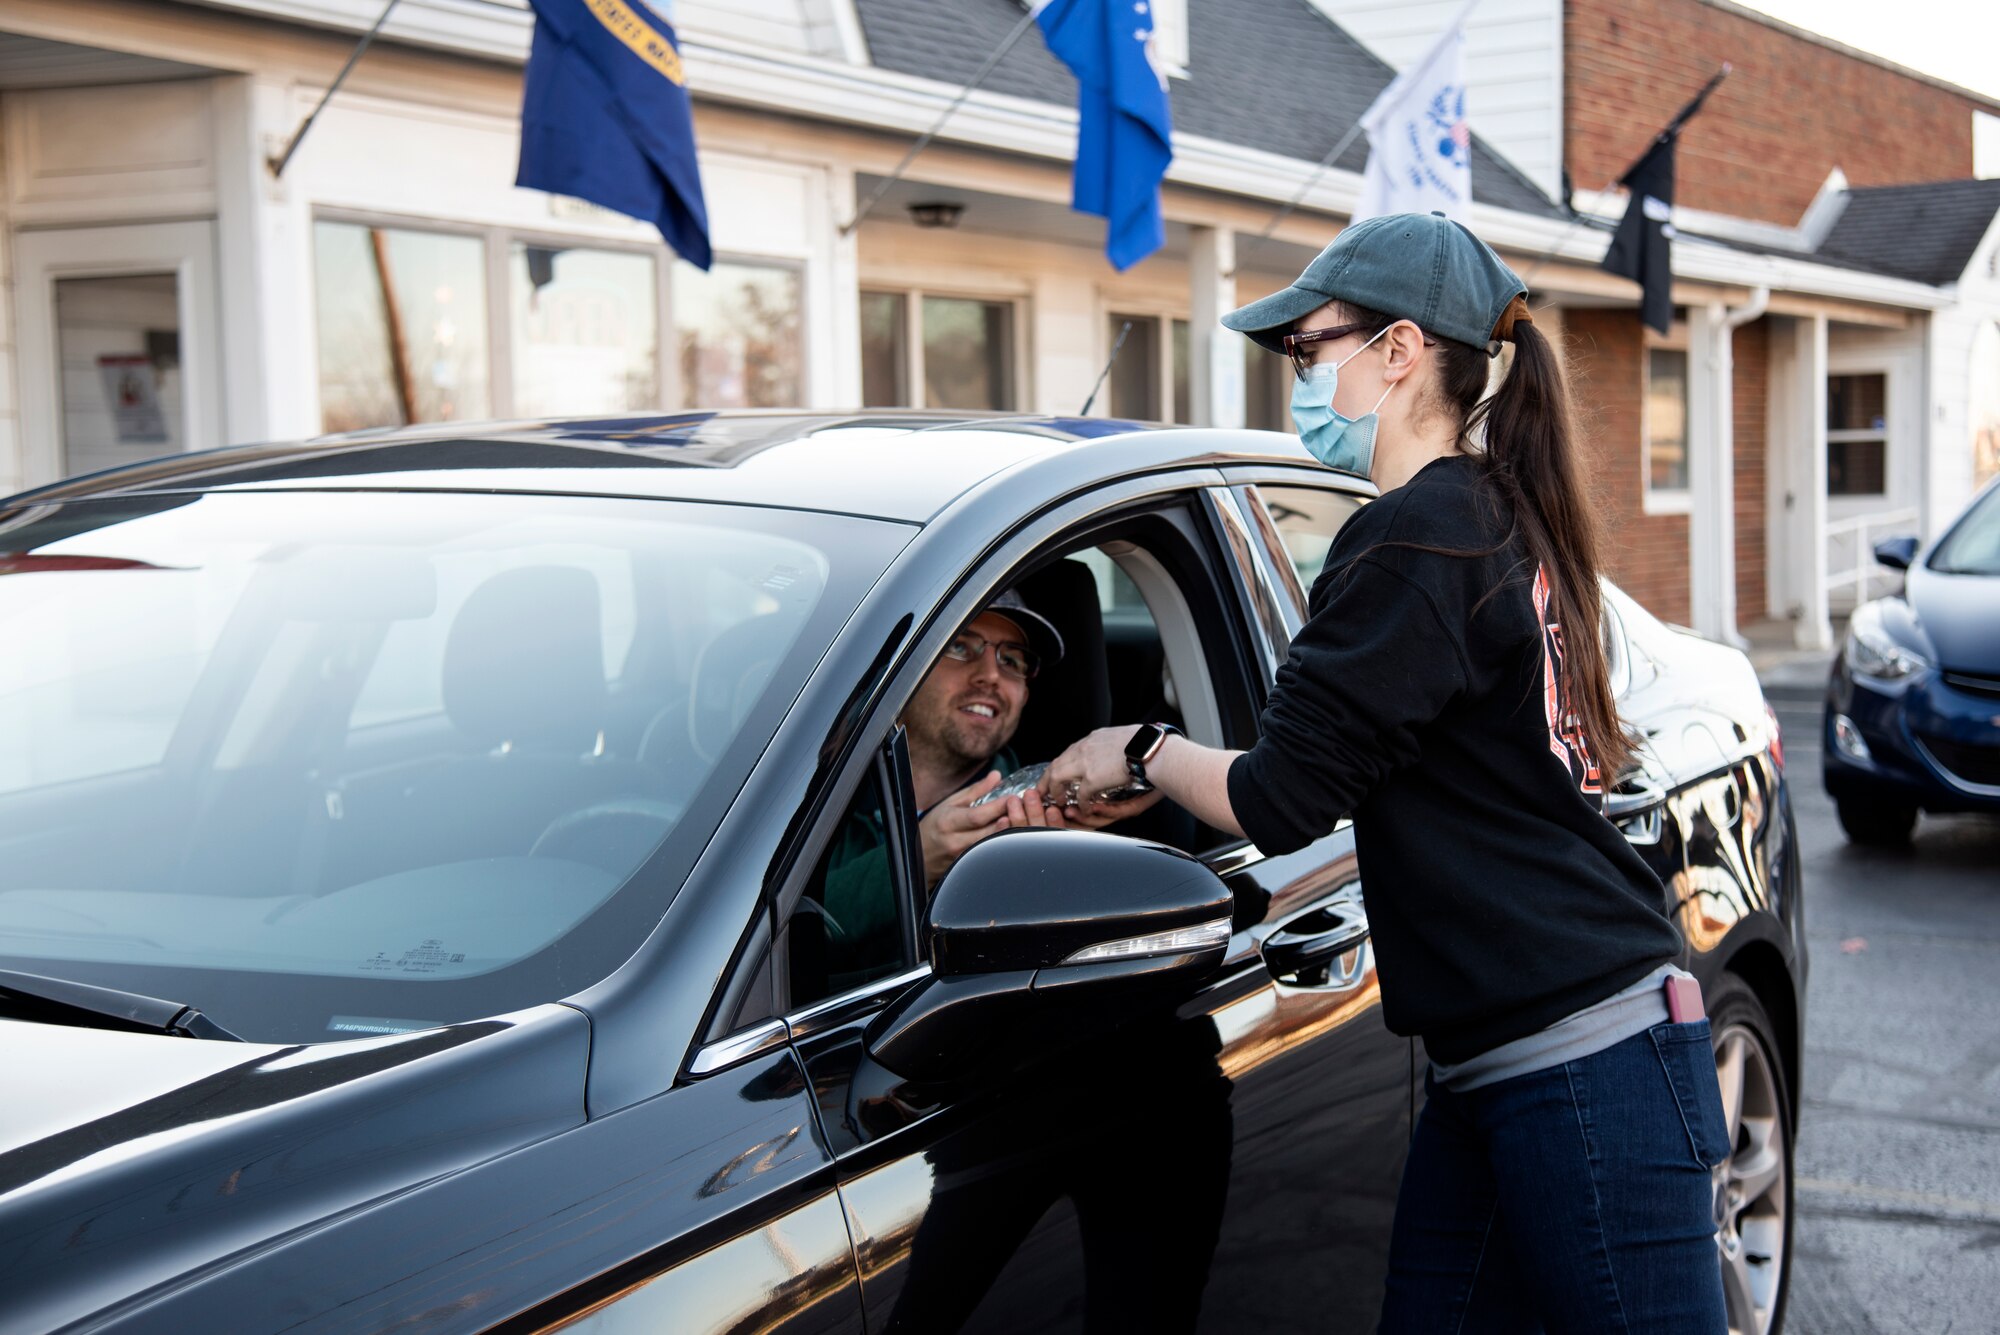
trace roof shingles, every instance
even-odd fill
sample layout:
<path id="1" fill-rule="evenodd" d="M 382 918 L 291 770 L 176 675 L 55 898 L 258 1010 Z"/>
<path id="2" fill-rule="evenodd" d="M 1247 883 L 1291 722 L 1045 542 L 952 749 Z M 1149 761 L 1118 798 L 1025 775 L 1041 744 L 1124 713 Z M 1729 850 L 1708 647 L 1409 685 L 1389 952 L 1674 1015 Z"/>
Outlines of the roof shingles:
<path id="1" fill-rule="evenodd" d="M 1189 76 L 1171 81 L 1172 114 L 1176 130 L 1317 163 L 1361 116 L 1396 72 L 1303 0 L 1189 0 Z M 1015 0 L 856 0 L 873 61 L 881 68 L 955 84 L 967 82 L 1025 12 Z M 1018 42 L 988 78 L 985 88 L 1062 105 L 1075 105 L 1076 82 L 1040 40 Z M 1544 216 L 1559 216 L 1559 211 L 1528 179 L 1475 135 L 1472 148 L 1473 193 L 1477 201 Z M 1357 136 L 1334 165 L 1357 174 L 1366 165 L 1367 137 Z"/>
<path id="2" fill-rule="evenodd" d="M 2000 179 L 1946 181 L 1912 185 L 1860 188 L 1849 191 L 1846 205 L 1818 250 L 1819 257 L 1934 285 L 1954 283 L 1961 277 L 2000 208 Z"/>

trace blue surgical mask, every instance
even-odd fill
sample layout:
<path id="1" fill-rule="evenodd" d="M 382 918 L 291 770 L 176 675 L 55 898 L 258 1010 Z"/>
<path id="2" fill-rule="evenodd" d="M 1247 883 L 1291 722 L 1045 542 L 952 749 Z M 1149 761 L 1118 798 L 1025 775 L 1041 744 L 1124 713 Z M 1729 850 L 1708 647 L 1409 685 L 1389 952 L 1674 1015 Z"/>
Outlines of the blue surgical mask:
<path id="1" fill-rule="evenodd" d="M 1327 467 L 1368 478 L 1379 421 L 1376 413 L 1395 385 L 1389 384 L 1373 409 L 1359 418 L 1348 418 L 1331 407 L 1337 389 L 1339 369 L 1387 332 L 1386 327 L 1339 363 L 1314 365 L 1303 379 L 1295 378 L 1291 398 L 1291 413 L 1303 447 Z"/>

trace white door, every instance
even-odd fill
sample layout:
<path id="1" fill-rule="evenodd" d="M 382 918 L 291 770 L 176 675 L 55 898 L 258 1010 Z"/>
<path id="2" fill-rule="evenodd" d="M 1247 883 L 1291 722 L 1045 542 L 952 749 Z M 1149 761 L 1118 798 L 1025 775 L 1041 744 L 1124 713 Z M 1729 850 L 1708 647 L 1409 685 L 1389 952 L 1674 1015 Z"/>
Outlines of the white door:
<path id="1" fill-rule="evenodd" d="M 1848 609 L 1896 584 L 1897 576 L 1872 561 L 1873 544 L 1896 534 L 1921 534 L 1921 475 L 1924 423 L 1921 355 L 1916 350 L 1855 347 L 1830 353 L 1828 363 L 1826 441 L 1828 485 L 1826 555 L 1831 602 L 1838 609 Z"/>
<path id="2" fill-rule="evenodd" d="M 15 246 L 24 483 L 30 487 L 183 450 L 210 448 L 222 443 L 214 222 L 198 221 L 19 232 Z"/>

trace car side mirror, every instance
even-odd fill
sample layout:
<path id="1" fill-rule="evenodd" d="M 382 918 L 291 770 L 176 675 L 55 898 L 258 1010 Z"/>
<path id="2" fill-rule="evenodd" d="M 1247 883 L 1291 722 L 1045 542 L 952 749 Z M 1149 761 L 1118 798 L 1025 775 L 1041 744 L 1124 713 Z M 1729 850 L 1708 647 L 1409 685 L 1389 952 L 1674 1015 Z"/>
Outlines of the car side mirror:
<path id="1" fill-rule="evenodd" d="M 922 931 L 933 975 L 882 1012 L 867 1030 L 868 1052 L 881 1066 L 912 1080 L 936 1080 L 962 1073 L 1005 1036 L 1033 1032 L 1042 1020 L 1070 1028 L 1080 1017 L 1113 1014 L 1119 1002 L 1148 998 L 1210 972 L 1223 959 L 1230 936 L 1233 901 L 1229 890 L 1202 862 L 1164 845 L 1096 832 L 1025 828 L 997 834 L 969 850 L 939 884 Z"/>
<path id="2" fill-rule="evenodd" d="M 1895 570 L 1907 570 L 1914 561 L 1919 544 L 1917 536 L 1911 535 L 1900 535 L 1885 539 L 1875 545 L 1873 551 L 1876 561 L 1883 566 Z"/>

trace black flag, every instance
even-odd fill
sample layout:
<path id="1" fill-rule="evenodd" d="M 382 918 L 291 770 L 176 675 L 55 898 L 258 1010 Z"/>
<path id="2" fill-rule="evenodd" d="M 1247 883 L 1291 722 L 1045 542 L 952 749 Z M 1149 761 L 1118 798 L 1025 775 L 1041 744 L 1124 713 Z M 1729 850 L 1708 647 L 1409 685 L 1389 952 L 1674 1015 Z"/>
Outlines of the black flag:
<path id="1" fill-rule="evenodd" d="M 1618 181 L 1629 191 L 1630 201 L 1601 266 L 1606 271 L 1638 281 L 1643 289 L 1641 309 L 1642 322 L 1663 334 L 1669 331 L 1672 320 L 1670 242 L 1674 234 L 1671 224 L 1677 139 L 1682 128 L 1731 69 L 1727 63 L 1655 138 L 1648 150 Z"/>

